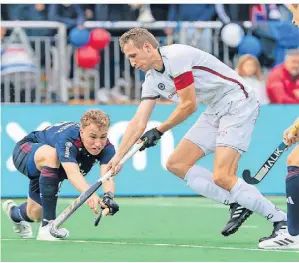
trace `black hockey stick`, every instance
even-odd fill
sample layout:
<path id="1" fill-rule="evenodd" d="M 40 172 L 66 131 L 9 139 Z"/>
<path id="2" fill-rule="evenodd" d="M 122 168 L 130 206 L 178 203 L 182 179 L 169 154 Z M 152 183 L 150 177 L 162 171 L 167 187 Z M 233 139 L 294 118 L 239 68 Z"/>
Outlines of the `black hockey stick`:
<path id="1" fill-rule="evenodd" d="M 282 154 L 288 147 L 283 141 L 272 153 L 270 156 L 256 174 L 252 177 L 251 174 L 250 170 L 247 169 L 243 171 L 242 176 L 246 183 L 251 184 L 257 184 L 262 181 Z"/>

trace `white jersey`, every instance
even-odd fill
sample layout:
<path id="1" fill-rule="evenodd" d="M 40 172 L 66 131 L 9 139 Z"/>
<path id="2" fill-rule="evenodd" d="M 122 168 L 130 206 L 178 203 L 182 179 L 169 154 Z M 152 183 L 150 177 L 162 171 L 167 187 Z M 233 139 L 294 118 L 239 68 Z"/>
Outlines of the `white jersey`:
<path id="1" fill-rule="evenodd" d="M 210 54 L 196 48 L 186 45 L 178 44 L 174 44 L 169 46 L 159 47 L 159 53 L 161 54 L 164 66 L 161 72 L 154 69 L 147 71 L 145 80 L 142 86 L 142 92 L 141 99 L 156 99 L 161 96 L 177 103 L 179 102 L 179 97 L 176 91 L 186 87 L 194 82 L 196 94 L 197 102 L 207 105 L 211 109 L 215 109 L 219 106 L 233 101 L 240 100 L 253 95 L 253 91 L 239 75 L 232 69 Z"/>

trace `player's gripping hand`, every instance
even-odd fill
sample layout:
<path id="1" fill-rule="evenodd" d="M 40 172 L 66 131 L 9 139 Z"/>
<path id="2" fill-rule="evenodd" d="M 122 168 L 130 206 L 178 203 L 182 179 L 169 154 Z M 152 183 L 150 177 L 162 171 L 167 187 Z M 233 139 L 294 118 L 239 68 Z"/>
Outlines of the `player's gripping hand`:
<path id="1" fill-rule="evenodd" d="M 95 214 L 98 214 L 99 210 L 98 209 L 98 204 L 100 204 L 102 208 L 106 208 L 107 206 L 105 204 L 95 192 L 87 201 L 87 203 L 90 209 L 92 209 Z"/>
<path id="2" fill-rule="evenodd" d="M 140 151 L 142 151 L 147 148 L 152 147 L 156 145 L 162 136 L 164 134 L 157 129 L 158 128 L 154 128 L 144 133 L 140 139 L 145 142 L 144 143 L 143 145 L 140 149 Z"/>
<path id="3" fill-rule="evenodd" d="M 103 203 L 106 205 L 103 207 L 102 208 L 108 207 L 109 211 L 108 215 L 113 215 L 119 211 L 119 206 L 114 200 L 114 196 L 112 192 L 108 192 L 104 193 L 103 199 Z"/>
<path id="4" fill-rule="evenodd" d="M 121 170 L 122 166 L 120 163 L 121 159 L 121 157 L 116 154 L 115 154 L 113 158 L 111 159 L 107 165 L 108 166 L 108 170 L 111 170 L 112 174 L 113 177 L 115 175 Z"/>
<path id="5" fill-rule="evenodd" d="M 292 124 L 292 126 L 285 130 L 283 136 L 283 140 L 284 140 L 286 144 L 290 146 L 290 145 L 294 144 L 299 141 L 299 129 L 296 129 L 294 133 L 294 127 Z"/>

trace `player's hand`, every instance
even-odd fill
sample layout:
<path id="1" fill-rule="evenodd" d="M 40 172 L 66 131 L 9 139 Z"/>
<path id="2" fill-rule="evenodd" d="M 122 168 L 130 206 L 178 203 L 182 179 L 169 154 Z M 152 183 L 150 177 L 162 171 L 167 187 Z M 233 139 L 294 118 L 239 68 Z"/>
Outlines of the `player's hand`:
<path id="1" fill-rule="evenodd" d="M 121 170 L 122 166 L 120 163 L 121 157 L 119 155 L 115 154 L 113 158 L 111 159 L 107 165 L 108 165 L 108 170 L 111 170 L 112 174 L 113 177 L 115 175 Z"/>
<path id="2" fill-rule="evenodd" d="M 105 204 L 95 192 L 87 201 L 87 203 L 90 209 L 92 209 L 95 214 L 98 214 L 99 210 L 98 209 L 98 204 L 100 204 L 102 208 L 106 208 L 107 206 Z"/>
<path id="3" fill-rule="evenodd" d="M 114 196 L 112 192 L 105 192 L 103 198 L 103 202 L 106 206 L 107 208 L 108 206 L 109 211 L 108 215 L 113 215 L 119 211 L 119 206 L 114 200 Z M 105 215 L 105 213 L 102 214 Z M 103 206 L 102 208 L 104 208 Z"/>
<path id="4" fill-rule="evenodd" d="M 292 12 L 293 16 L 293 18 L 292 23 L 297 26 L 299 27 L 299 5 L 297 4 L 289 4 L 288 7 L 291 12 Z"/>
<path id="5" fill-rule="evenodd" d="M 290 132 L 293 126 L 290 127 L 284 131 L 283 135 L 283 139 L 286 144 L 290 146 L 293 144 L 294 144 L 299 141 L 299 131 L 297 130 L 298 131 L 294 134 L 291 134 Z"/>
<path id="6" fill-rule="evenodd" d="M 153 128 L 142 135 L 141 140 L 144 141 L 144 145 L 140 148 L 140 151 L 143 151 L 145 149 L 156 145 L 162 136 L 164 134 L 157 129 L 158 128 Z"/>

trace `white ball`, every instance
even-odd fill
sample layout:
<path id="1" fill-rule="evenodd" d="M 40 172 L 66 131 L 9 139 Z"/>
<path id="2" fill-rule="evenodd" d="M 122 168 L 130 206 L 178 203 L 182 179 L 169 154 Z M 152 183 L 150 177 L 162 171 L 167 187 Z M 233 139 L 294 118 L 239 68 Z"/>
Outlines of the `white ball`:
<path id="1" fill-rule="evenodd" d="M 242 40 L 244 36 L 244 31 L 238 24 L 234 23 L 231 23 L 224 26 L 221 32 L 221 38 L 224 44 L 230 47 L 237 47 L 240 43 Z"/>

